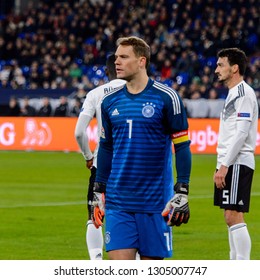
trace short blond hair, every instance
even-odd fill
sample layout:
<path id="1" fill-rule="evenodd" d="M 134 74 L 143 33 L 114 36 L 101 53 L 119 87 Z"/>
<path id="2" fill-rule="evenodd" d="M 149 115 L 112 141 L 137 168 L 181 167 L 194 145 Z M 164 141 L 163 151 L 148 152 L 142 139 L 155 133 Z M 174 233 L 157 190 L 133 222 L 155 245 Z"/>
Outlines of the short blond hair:
<path id="1" fill-rule="evenodd" d="M 141 57 L 142 56 L 146 58 L 146 68 L 147 70 L 150 64 L 150 46 L 142 39 L 138 37 L 134 36 L 129 36 L 131 37 L 123 37 L 119 38 L 116 42 L 117 46 L 121 45 L 124 46 L 132 46 L 134 52 L 137 57 Z"/>

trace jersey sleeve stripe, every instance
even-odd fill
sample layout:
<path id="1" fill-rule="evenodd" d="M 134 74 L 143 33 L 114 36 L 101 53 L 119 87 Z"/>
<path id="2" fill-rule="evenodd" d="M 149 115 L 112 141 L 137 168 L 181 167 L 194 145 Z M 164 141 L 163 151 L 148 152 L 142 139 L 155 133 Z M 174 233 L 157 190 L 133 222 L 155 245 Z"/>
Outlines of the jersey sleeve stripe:
<path id="1" fill-rule="evenodd" d="M 238 93 L 239 97 L 245 96 L 245 94 L 244 85 L 242 84 L 238 86 Z"/>
<path id="2" fill-rule="evenodd" d="M 158 89 L 164 92 L 169 95 L 172 100 L 174 115 L 179 114 L 181 113 L 181 109 L 180 102 L 178 95 L 175 91 L 167 86 L 164 85 L 155 81 L 153 86 Z"/>

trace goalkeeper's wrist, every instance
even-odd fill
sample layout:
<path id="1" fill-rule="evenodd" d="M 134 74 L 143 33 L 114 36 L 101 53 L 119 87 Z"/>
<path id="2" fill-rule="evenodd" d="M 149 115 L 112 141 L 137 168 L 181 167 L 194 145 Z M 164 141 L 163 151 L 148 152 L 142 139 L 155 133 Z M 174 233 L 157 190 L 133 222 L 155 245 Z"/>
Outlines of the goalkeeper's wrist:
<path id="1" fill-rule="evenodd" d="M 94 184 L 93 191 L 99 193 L 106 193 L 106 183 L 98 182 L 94 182 Z"/>
<path id="2" fill-rule="evenodd" d="M 187 183 L 178 182 L 174 185 L 174 189 L 175 193 L 188 195 L 189 191 L 189 184 Z"/>

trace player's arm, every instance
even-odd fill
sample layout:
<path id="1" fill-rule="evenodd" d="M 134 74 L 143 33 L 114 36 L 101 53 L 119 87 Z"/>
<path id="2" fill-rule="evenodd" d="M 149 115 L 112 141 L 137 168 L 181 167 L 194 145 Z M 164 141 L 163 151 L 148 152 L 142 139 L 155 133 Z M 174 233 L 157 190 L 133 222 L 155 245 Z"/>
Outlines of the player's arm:
<path id="1" fill-rule="evenodd" d="M 167 203 L 162 213 L 163 216 L 168 216 L 169 217 L 168 221 L 168 225 L 173 226 L 179 226 L 183 223 L 187 223 L 190 217 L 190 213 L 188 201 L 189 185 L 189 181 L 191 169 L 191 158 L 190 145 L 190 141 L 188 140 L 174 145 L 175 149 L 175 153 L 177 177 L 177 182 L 174 186 L 174 195 L 172 199 Z"/>
<path id="2" fill-rule="evenodd" d="M 92 118 L 89 116 L 81 113 L 78 118 L 77 123 L 75 129 L 75 137 L 77 142 L 79 146 L 83 156 L 86 161 L 86 166 L 89 168 L 91 168 L 91 161 L 93 165 L 93 155 L 90 149 L 89 144 L 89 140 L 86 131 Z"/>
<path id="3" fill-rule="evenodd" d="M 174 145 L 175 153 L 175 163 L 177 174 L 177 182 L 181 182 L 184 183 L 189 184 L 191 168 L 191 160 L 190 141 L 188 135 L 188 129 L 183 131 L 172 134 L 172 140 Z"/>
<path id="4" fill-rule="evenodd" d="M 169 217 L 168 221 L 168 225 L 173 226 L 179 226 L 183 223 L 187 223 L 189 219 L 190 215 L 189 205 L 188 202 L 189 184 L 191 168 L 191 160 L 190 141 L 188 135 L 188 124 L 186 115 L 182 100 L 178 97 L 176 102 L 178 106 L 172 106 L 168 105 L 168 122 L 172 132 L 171 136 L 175 150 L 175 163 L 177 174 L 177 182 L 174 186 L 174 196 L 169 200 L 164 209 L 162 213 L 163 216 Z M 175 108 L 178 108 L 178 115 L 176 113 Z"/>
<path id="5" fill-rule="evenodd" d="M 244 144 L 249 132 L 251 126 L 251 122 L 247 120 L 238 120 L 236 124 L 236 132 L 232 139 L 232 141 L 230 145 L 227 153 L 223 161 L 223 165 L 227 166 L 228 167 L 234 163 L 237 156 Z"/>
<path id="6" fill-rule="evenodd" d="M 236 109 L 236 130 L 234 135 L 229 146 L 228 152 L 227 153 L 222 163 L 224 166 L 228 167 L 234 163 L 245 142 L 250 130 L 252 120 L 254 113 L 255 105 L 252 99 L 246 95 L 241 98 L 236 99 L 235 105 Z"/>
<path id="7" fill-rule="evenodd" d="M 99 182 L 106 183 L 110 174 L 112 164 L 113 150 L 112 130 L 110 120 L 108 115 L 104 109 L 104 106 L 102 102 L 101 107 L 102 125 L 98 151 L 97 158 L 97 163 L 98 167 L 96 175 L 96 182 Z"/>
<path id="8" fill-rule="evenodd" d="M 102 116 L 102 125 L 100 141 L 97 158 L 97 164 L 98 168 L 97 169 L 96 178 L 94 186 L 94 197 L 92 205 L 92 212 L 91 214 L 93 223 L 97 228 L 103 225 L 103 220 L 105 213 L 105 203 L 106 183 L 110 174 L 111 170 L 113 153 L 113 144 L 111 134 L 111 127 L 110 122 L 108 117 L 101 104 Z"/>
<path id="9" fill-rule="evenodd" d="M 237 122 L 235 135 L 233 137 L 227 153 L 219 169 L 215 172 L 214 177 L 214 181 L 216 185 L 216 187 L 221 189 L 225 187 L 226 183 L 225 182 L 225 178 L 228 171 L 229 166 L 234 164 L 235 161 L 248 136 L 249 131 L 251 126 L 251 121 L 247 120 L 239 120 Z"/>
<path id="10" fill-rule="evenodd" d="M 86 161 L 86 165 L 89 169 L 92 167 L 93 163 L 93 154 L 90 149 L 89 144 L 89 140 L 86 131 L 88 127 L 90 122 L 93 118 L 95 114 L 97 106 L 97 100 L 96 96 L 97 92 L 96 93 L 96 89 L 89 91 L 82 106 L 80 114 L 78 118 L 75 130 L 75 137 L 83 156 Z"/>

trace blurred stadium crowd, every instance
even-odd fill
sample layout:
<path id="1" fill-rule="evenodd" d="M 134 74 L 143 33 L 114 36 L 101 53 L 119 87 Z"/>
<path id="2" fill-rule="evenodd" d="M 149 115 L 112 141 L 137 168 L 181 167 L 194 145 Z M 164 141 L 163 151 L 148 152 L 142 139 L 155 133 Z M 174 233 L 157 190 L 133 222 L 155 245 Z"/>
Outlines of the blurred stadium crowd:
<path id="1" fill-rule="evenodd" d="M 115 42 L 118 37 L 133 35 L 139 36 L 145 39 L 151 47 L 151 62 L 150 73 L 153 78 L 167 84 L 177 90 L 183 99 L 187 100 L 196 99 L 224 99 L 226 92 L 216 80 L 214 73 L 216 62 L 216 55 L 219 49 L 225 47 L 238 47 L 244 50 L 249 58 L 249 66 L 246 73 L 245 80 L 256 90 L 256 94 L 260 99 L 260 28 L 259 15 L 260 9 L 259 0 L 149 0 L 125 0 L 121 1 L 89 0 L 80 0 L 58 1 L 46 0 L 37 2 L 37 6 L 32 5 L 18 14 L 13 12 L 0 15 L 0 89 L 25 89 L 36 90 L 40 88 L 47 89 L 71 89 L 71 94 L 67 97 L 75 99 L 75 103 L 69 105 L 65 115 L 78 115 L 70 111 L 81 104 L 86 94 L 90 89 L 107 82 L 104 66 L 107 55 L 115 50 Z M 34 114 L 39 115 L 39 107 Z"/>

